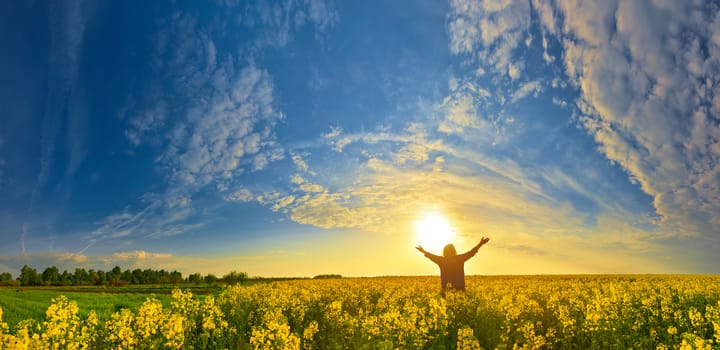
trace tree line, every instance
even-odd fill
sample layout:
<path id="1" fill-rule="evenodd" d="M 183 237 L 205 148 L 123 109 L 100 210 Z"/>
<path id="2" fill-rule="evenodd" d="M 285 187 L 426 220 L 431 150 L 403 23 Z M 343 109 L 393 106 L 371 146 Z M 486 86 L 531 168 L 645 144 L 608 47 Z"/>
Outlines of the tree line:
<path id="1" fill-rule="evenodd" d="M 101 285 L 118 286 L 132 284 L 151 284 L 210 283 L 222 282 L 229 284 L 243 283 L 248 277 L 247 273 L 233 271 L 221 277 L 212 274 L 202 275 L 198 273 L 191 274 L 184 278 L 181 272 L 174 271 L 146 269 L 122 270 L 118 265 L 108 271 L 80 268 L 76 268 L 74 273 L 66 270 L 61 271 L 55 266 L 48 267 L 41 273 L 28 265 L 24 265 L 17 278 L 13 279 L 12 275 L 8 272 L 0 273 L 0 285 L 7 286 L 62 286 Z"/>

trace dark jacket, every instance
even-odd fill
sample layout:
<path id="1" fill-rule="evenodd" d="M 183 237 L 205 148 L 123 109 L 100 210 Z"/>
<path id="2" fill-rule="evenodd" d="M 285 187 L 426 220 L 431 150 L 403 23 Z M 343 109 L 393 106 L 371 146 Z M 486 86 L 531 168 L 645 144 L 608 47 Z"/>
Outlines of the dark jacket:
<path id="1" fill-rule="evenodd" d="M 449 257 L 439 256 L 428 252 L 424 252 L 424 255 L 429 259 L 436 263 L 440 268 L 441 284 L 443 289 L 447 288 L 463 290 L 465 289 L 464 273 L 464 263 L 478 252 L 480 247 L 479 245 L 465 253 Z"/>

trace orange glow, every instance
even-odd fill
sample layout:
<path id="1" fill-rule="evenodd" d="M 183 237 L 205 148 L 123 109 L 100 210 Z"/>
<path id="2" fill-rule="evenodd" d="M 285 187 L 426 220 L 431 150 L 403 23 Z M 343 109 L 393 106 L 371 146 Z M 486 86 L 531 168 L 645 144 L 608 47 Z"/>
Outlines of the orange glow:
<path id="1" fill-rule="evenodd" d="M 445 245 L 451 242 L 454 237 L 454 230 L 445 216 L 437 212 L 427 212 L 415 223 L 415 227 L 418 243 L 427 250 L 433 252 L 440 253 Z"/>

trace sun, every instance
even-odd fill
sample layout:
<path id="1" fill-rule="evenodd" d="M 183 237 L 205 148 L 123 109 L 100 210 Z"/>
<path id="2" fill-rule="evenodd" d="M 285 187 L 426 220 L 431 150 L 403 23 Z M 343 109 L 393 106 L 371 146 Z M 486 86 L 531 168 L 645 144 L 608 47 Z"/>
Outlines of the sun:
<path id="1" fill-rule="evenodd" d="M 450 244 L 455 232 L 446 217 L 439 213 L 435 212 L 430 212 L 423 215 L 419 220 L 415 222 L 415 229 L 417 236 L 418 243 L 426 250 L 440 252 L 445 245 Z"/>

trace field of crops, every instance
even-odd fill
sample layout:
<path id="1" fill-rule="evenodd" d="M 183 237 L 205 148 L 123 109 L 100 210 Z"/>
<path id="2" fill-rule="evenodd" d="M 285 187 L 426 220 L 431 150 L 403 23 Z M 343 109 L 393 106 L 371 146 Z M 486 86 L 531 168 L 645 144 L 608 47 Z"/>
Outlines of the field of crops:
<path id="1" fill-rule="evenodd" d="M 176 288 L 190 290 L 197 295 L 216 294 L 222 289 L 222 285 L 188 284 L 178 286 L 170 285 L 129 285 L 121 287 L 95 286 L 34 287 L 12 287 L 6 288 L 0 287 L 0 309 L 2 309 L 2 321 L 8 325 L 10 329 L 15 329 L 20 321 L 28 319 L 42 320 L 45 316 L 48 307 L 53 299 L 60 295 L 64 295 L 69 299 L 76 302 L 79 308 L 78 315 L 82 318 L 87 317 L 91 310 L 95 312 L 100 321 L 110 319 L 111 315 L 123 308 L 138 309 L 149 295 L 157 298 L 165 307 L 169 306 L 172 299 L 171 292 Z"/>
<path id="2" fill-rule="evenodd" d="M 78 303 L 63 296 L 54 297 L 43 318 L 24 320 L 12 328 L 3 323 L 0 310 L 0 349 L 71 349 L 84 348 L 107 349 L 363 349 L 504 349 L 517 348 L 540 349 L 670 349 L 679 348 L 711 349 L 720 347 L 720 276 L 600 276 L 552 276 L 468 277 L 468 292 L 440 295 L 437 277 L 406 277 L 292 281 L 229 287 L 216 294 L 195 297 L 189 292 L 174 290 L 169 304 L 149 296 L 139 307 L 121 308 L 104 319 L 91 311 L 80 315 Z"/>

